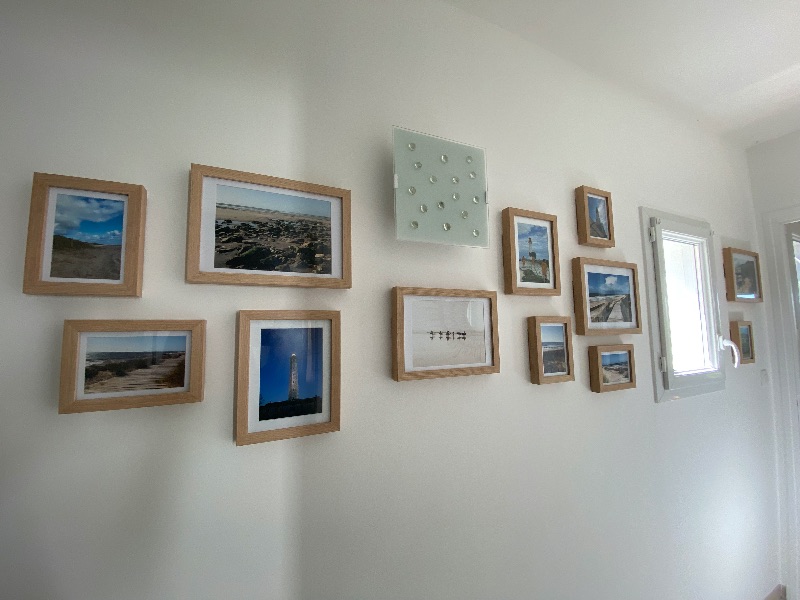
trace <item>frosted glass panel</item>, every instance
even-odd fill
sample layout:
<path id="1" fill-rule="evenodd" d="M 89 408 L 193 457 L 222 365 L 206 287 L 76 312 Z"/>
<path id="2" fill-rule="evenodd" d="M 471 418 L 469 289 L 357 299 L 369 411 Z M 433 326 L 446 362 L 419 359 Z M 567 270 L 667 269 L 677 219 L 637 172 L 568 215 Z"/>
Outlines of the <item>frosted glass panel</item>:
<path id="1" fill-rule="evenodd" d="M 486 192 L 485 154 L 482 149 L 395 127 L 393 131 L 394 139 L 395 202 L 396 234 L 398 239 L 441 243 L 485 248 L 489 246 L 488 211 Z"/>

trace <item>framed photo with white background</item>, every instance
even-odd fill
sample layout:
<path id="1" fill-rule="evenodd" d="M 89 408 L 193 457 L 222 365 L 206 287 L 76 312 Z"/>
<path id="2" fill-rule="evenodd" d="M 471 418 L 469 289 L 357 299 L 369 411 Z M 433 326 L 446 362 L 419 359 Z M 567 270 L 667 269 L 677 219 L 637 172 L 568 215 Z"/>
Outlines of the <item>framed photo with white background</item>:
<path id="1" fill-rule="evenodd" d="M 606 191 L 586 186 L 581 186 L 575 189 L 577 227 L 579 244 L 584 245 L 605 248 L 615 247 L 614 227 L 611 194 Z"/>
<path id="2" fill-rule="evenodd" d="M 571 381 L 575 380 L 572 344 L 572 319 L 567 316 L 532 316 L 527 319 L 528 326 L 529 356 L 531 376 L 531 382 L 535 384 L 545 384 Z"/>
<path id="3" fill-rule="evenodd" d="M 575 257 L 573 261 L 573 291 L 576 321 L 576 332 L 580 335 L 604 335 L 628 333 L 641 333 L 641 323 L 638 284 L 638 269 L 637 264 L 580 257 Z"/>
<path id="4" fill-rule="evenodd" d="M 510 207 L 503 210 L 502 215 L 504 274 L 504 289 L 506 294 L 547 295 L 559 295 L 561 290 L 558 247 L 557 216 Z"/>

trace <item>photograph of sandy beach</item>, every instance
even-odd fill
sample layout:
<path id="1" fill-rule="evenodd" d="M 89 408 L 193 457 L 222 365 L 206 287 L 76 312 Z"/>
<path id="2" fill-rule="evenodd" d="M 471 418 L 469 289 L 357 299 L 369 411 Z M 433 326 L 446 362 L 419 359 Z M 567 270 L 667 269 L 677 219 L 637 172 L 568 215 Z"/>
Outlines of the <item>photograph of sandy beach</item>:
<path id="1" fill-rule="evenodd" d="M 569 373 L 568 361 L 565 338 L 565 326 L 561 323 L 543 323 L 541 326 L 541 335 L 543 370 L 544 376 L 564 375 Z"/>
<path id="2" fill-rule="evenodd" d="M 603 384 L 616 384 L 627 383 L 631 381 L 630 372 L 630 363 L 629 354 L 626 350 L 621 352 L 605 352 L 601 353 L 601 363 Z"/>
<path id="3" fill-rule="evenodd" d="M 331 202 L 306 196 L 283 193 L 269 189 L 256 189 L 223 184 L 216 184 L 214 268 L 325 275 L 332 274 Z"/>

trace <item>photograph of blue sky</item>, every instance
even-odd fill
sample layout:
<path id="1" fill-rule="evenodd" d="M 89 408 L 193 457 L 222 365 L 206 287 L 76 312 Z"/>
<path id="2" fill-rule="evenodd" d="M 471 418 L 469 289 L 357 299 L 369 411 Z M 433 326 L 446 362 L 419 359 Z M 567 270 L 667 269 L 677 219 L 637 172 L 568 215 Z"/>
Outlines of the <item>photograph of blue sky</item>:
<path id="1" fill-rule="evenodd" d="M 564 343 L 564 326 L 561 324 L 541 324 L 541 339 L 543 344 Z"/>
<path id="2" fill-rule="evenodd" d="M 311 328 L 261 329 L 260 377 L 259 383 L 260 397 L 260 405 L 288 400 L 290 377 L 290 358 L 293 353 L 297 356 L 298 384 L 298 396 L 302 399 L 318 396 L 322 398 L 323 388 L 323 330 L 320 326 Z"/>
<path id="3" fill-rule="evenodd" d="M 549 243 L 548 228 L 545 226 L 521 222 L 517 221 L 516 225 L 517 229 L 517 237 L 518 259 L 523 258 L 528 259 L 530 251 L 528 241 L 530 238 L 537 260 L 549 260 Z"/>
<path id="4" fill-rule="evenodd" d="M 187 345 L 187 334 L 175 332 L 175 334 L 161 335 L 155 335 L 149 334 L 129 336 L 87 336 L 86 350 L 87 354 L 96 353 L 121 352 L 145 352 L 186 351 Z"/>
<path id="5" fill-rule="evenodd" d="M 216 200 L 217 204 L 224 204 L 250 207 L 263 210 L 270 210 L 293 214 L 323 217 L 330 219 L 331 215 L 331 203 L 327 201 L 269 191 L 244 188 L 221 184 L 217 184 L 217 195 Z"/>
<path id="6" fill-rule="evenodd" d="M 589 296 L 595 296 L 630 295 L 630 277 L 626 275 L 613 275 L 606 273 L 600 273 L 587 271 Z"/>
<path id="7" fill-rule="evenodd" d="M 59 193 L 56 198 L 54 234 L 88 243 L 112 246 L 121 246 L 122 240 L 124 209 L 125 203 L 120 200 L 101 199 L 92 197 Z"/>
<path id="8" fill-rule="evenodd" d="M 626 364 L 629 362 L 627 350 L 622 352 L 617 352 L 601 353 L 601 357 L 602 365 L 605 366 L 621 364 Z"/>

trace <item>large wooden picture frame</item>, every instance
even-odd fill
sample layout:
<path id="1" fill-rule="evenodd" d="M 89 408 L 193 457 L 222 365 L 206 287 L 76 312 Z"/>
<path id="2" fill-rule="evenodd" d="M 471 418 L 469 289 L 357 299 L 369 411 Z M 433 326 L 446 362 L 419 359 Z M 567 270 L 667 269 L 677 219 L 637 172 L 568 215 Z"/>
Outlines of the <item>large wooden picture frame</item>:
<path id="1" fill-rule="evenodd" d="M 756 356 L 753 332 L 753 326 L 751 321 L 734 320 L 730 322 L 730 339 L 736 344 L 740 351 L 740 360 L 741 364 L 750 364 L 755 362 Z"/>
<path id="2" fill-rule="evenodd" d="M 502 211 L 504 274 L 504 289 L 506 294 L 547 295 L 561 295 L 561 281 L 559 263 L 557 216 L 548 214 L 509 207 Z"/>
<path id="3" fill-rule="evenodd" d="M 575 189 L 577 227 L 579 244 L 583 245 L 606 248 L 615 247 L 613 214 L 611 194 L 602 190 L 586 186 L 582 186 Z"/>
<path id="4" fill-rule="evenodd" d="M 23 292 L 27 294 L 109 296 L 141 296 L 146 200 L 146 189 L 139 185 L 36 172 L 33 178 L 23 285 Z"/>
<path id="5" fill-rule="evenodd" d="M 398 381 L 494 373 L 500 372 L 500 363 L 497 310 L 497 293 L 492 291 L 406 287 L 394 287 L 393 292 L 392 327 L 393 331 L 393 378 Z"/>
<path id="6" fill-rule="evenodd" d="M 581 257 L 575 257 L 572 262 L 573 278 L 573 292 L 576 321 L 576 332 L 580 335 L 603 335 L 633 333 L 642 333 L 637 264 Z"/>
<path id="7" fill-rule="evenodd" d="M 68 320 L 64 322 L 62 349 L 59 413 L 74 413 L 198 402 L 203 399 L 205 338 L 205 320 Z"/>
<path id="8" fill-rule="evenodd" d="M 634 348 L 632 344 L 620 344 L 616 345 L 604 345 L 592 346 L 588 347 L 590 378 L 590 387 L 593 392 L 600 393 L 628 389 L 636 387 L 636 374 L 634 354 Z"/>
<path id="9" fill-rule="evenodd" d="M 215 167 L 193 164 L 191 168 L 186 261 L 186 280 L 191 283 L 346 288 L 352 285 L 351 267 L 350 190 Z"/>
<path id="10" fill-rule="evenodd" d="M 545 384 L 571 381 L 575 380 L 572 343 L 572 319 L 567 316 L 533 316 L 528 318 L 529 360 L 530 364 L 531 382 L 535 384 Z"/>
<path id="11" fill-rule="evenodd" d="M 337 431 L 340 427 L 341 338 L 340 312 L 336 311 L 270 311 L 244 310 L 238 312 L 237 329 L 236 376 L 236 426 L 235 441 L 238 446 Z"/>
<path id="12" fill-rule="evenodd" d="M 727 247 L 723 249 L 723 265 L 726 287 L 726 297 L 728 301 L 743 302 L 763 302 L 763 292 L 760 267 L 759 253 L 737 248 Z"/>

